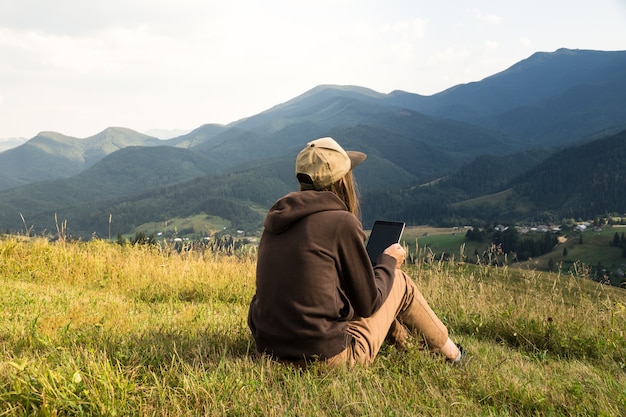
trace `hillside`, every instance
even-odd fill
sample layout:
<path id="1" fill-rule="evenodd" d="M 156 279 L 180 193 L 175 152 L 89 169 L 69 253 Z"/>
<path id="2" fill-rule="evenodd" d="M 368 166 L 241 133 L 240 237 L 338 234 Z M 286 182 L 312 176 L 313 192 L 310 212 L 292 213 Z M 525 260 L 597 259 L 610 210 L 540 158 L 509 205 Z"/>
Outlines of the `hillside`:
<path id="1" fill-rule="evenodd" d="M 406 352 L 385 344 L 372 365 L 332 369 L 316 364 L 303 369 L 275 362 L 254 354 L 254 344 L 245 320 L 254 291 L 255 255 L 244 248 L 233 257 L 207 250 L 179 253 L 167 246 L 158 251 L 141 246 L 119 245 L 101 241 L 52 243 L 44 239 L 0 238 L 0 311 L 3 354 L 0 358 L 0 408 L 4 417 L 34 415 L 241 416 L 247 415 L 349 416 L 476 416 L 493 415 L 626 416 L 626 335 L 626 290 L 599 285 L 580 276 L 442 262 L 403 265 L 403 270 L 413 278 L 430 305 L 448 327 L 452 338 L 464 346 L 471 359 L 462 367 L 453 367 L 423 348 L 420 337 L 410 338 Z"/>
<path id="2" fill-rule="evenodd" d="M 0 190 L 11 188 L 34 182 L 47 180 L 62 177 L 67 177 L 81 172 L 85 165 L 84 158 L 79 151 L 80 143 L 78 139 L 51 132 L 43 132 L 20 146 L 0 153 Z"/>
<path id="3" fill-rule="evenodd" d="M 450 226 L 499 222 L 558 222 L 565 218 L 588 218 L 607 212 L 619 212 L 623 204 L 622 192 L 626 168 L 623 164 L 626 132 L 553 153 L 538 150 L 503 156 L 482 155 L 462 166 L 456 171 L 433 182 L 421 183 L 416 176 L 392 162 L 393 148 L 386 149 L 387 155 L 363 145 L 369 154 L 367 164 L 355 173 L 362 192 L 363 223 L 366 227 L 378 218 L 400 218 L 411 224 L 428 224 Z M 234 228 L 246 230 L 252 233 L 260 228 L 264 211 L 280 196 L 296 189 L 297 185 L 292 175 L 295 150 L 288 156 L 259 161 L 246 169 L 219 175 L 201 173 L 218 167 L 196 153 L 196 167 L 191 171 L 182 170 L 185 159 L 195 154 L 188 150 L 176 150 L 184 157 L 176 164 L 165 165 L 175 148 L 152 148 L 154 154 L 166 152 L 167 158 L 153 157 L 152 171 L 144 171 L 139 163 L 135 171 L 126 171 L 123 155 L 137 162 L 133 154 L 142 152 L 142 148 L 130 148 L 123 153 L 112 155 L 96 166 L 75 178 L 24 187 L 0 193 L 0 213 L 15 213 L 12 219 L 4 215 L 1 220 L 18 230 L 23 227 L 20 212 L 35 226 L 54 231 L 55 212 L 71 222 L 73 232 L 81 236 L 102 235 L 108 228 L 109 213 L 116 213 L 115 233 L 128 233 L 144 223 L 202 213 L 221 216 L 231 222 Z M 17 212 L 20 203 L 32 209 Z M 395 162 L 407 153 L 397 152 Z M 367 138 L 367 133 L 376 132 L 368 129 L 360 138 Z M 164 182 L 173 184 L 167 187 L 158 186 Z M 393 182 L 398 188 L 388 187 Z"/>
<path id="4" fill-rule="evenodd" d="M 83 139 L 66 136 L 55 132 L 43 132 L 18 147 L 0 153 L 0 190 L 12 188 L 31 183 L 69 177 L 80 173 L 111 153 L 129 146 L 156 146 L 162 144 L 159 140 L 125 128 L 109 128 L 96 135 Z"/>
<path id="5" fill-rule="evenodd" d="M 397 91 L 394 95 L 406 107 L 430 115 L 468 122 L 477 125 L 503 131 L 513 136 L 523 138 L 532 146 L 553 147 L 572 143 L 593 135 L 611 133 L 625 129 L 626 111 L 626 51 L 605 52 L 601 51 L 560 49 L 552 53 L 538 52 L 506 70 L 480 81 L 456 86 L 427 98 Z"/>
<path id="6" fill-rule="evenodd" d="M 456 192 L 458 200 L 472 198 L 490 194 L 506 189 L 515 178 L 527 172 L 532 172 L 538 164 L 549 156 L 549 152 L 540 150 L 531 150 L 503 156 L 487 155 L 481 155 L 433 185 L 445 189 L 447 193 Z"/>
<path id="7" fill-rule="evenodd" d="M 140 226 L 145 223 L 169 221 L 169 219 L 190 217 L 201 213 L 213 216 L 219 216 L 232 224 L 231 233 L 236 229 L 243 229 L 250 233 L 254 233 L 261 228 L 265 207 L 271 205 L 278 193 L 292 191 L 296 183 L 287 172 L 291 173 L 292 169 L 286 170 L 287 165 L 291 168 L 293 163 L 291 158 L 283 161 L 273 160 L 271 164 L 262 165 L 252 170 L 221 175 L 199 176 L 189 181 L 156 188 L 152 187 L 137 190 L 131 195 L 99 195 L 95 198 L 57 208 L 46 206 L 44 210 L 40 209 L 23 213 L 35 233 L 43 229 L 55 230 L 54 217 L 68 220 L 68 233 L 74 237 L 108 236 L 109 230 L 113 235 L 133 233 L 137 229 L 144 231 Z M 23 227 L 20 217 L 12 220 L 16 231 Z M 267 178 L 263 182 L 258 179 Z M 5 219 L 7 223 L 12 219 Z"/>
<path id="8" fill-rule="evenodd" d="M 623 212 L 626 207 L 626 196 L 624 192 L 626 183 L 626 130 L 618 134 L 564 150 L 554 154 L 541 163 L 536 168 L 525 173 L 510 184 L 519 195 L 527 198 L 537 207 L 557 213 L 564 216 L 568 214 L 572 217 L 591 218 L 600 213 Z"/>
<path id="9" fill-rule="evenodd" d="M 17 229 L 22 216 L 31 224 L 37 225 L 37 229 L 55 230 L 54 215 L 67 220 L 66 213 L 73 223 L 85 219 L 87 231 L 78 235 L 87 237 L 94 232 L 103 230 L 89 227 L 91 206 L 110 212 L 114 212 L 107 202 L 124 200 L 146 191 L 220 172 L 223 168 L 219 161 L 211 160 L 189 150 L 163 146 L 156 146 L 148 148 L 131 146 L 111 154 L 85 171 L 71 178 L 35 183 L 22 187 L 0 192 L 0 224 L 11 225 Z M 179 205 L 173 200 L 172 206 Z"/>
<path id="10" fill-rule="evenodd" d="M 621 133 L 579 145 L 566 148 L 549 156 L 532 168 L 514 178 L 506 185 L 494 190 L 494 194 L 489 193 L 466 201 L 457 200 L 453 206 L 453 211 L 467 219 L 484 217 L 487 213 L 493 221 L 513 221 L 558 222 L 565 218 L 592 219 L 598 215 L 615 214 L 620 217 L 625 214 L 626 200 L 623 191 L 626 184 L 626 130 Z M 500 198 L 504 189 L 509 190 L 504 201 Z"/>
<path id="11" fill-rule="evenodd" d="M 550 154 L 545 151 L 530 151 L 504 156 L 482 155 L 450 174 L 435 181 L 416 185 L 417 177 L 393 164 L 385 156 L 373 151 L 368 156 L 367 165 L 355 172 L 362 193 L 363 225 L 368 228 L 375 219 L 386 218 L 401 219 L 410 224 L 427 224 L 449 226 L 471 224 L 559 222 L 566 218 L 592 218 L 605 212 L 622 214 L 619 207 L 624 207 L 622 192 L 626 167 L 623 163 L 626 145 L 625 132 Z M 45 224 L 50 230 L 56 211 L 71 221 L 73 232 L 88 236 L 95 232 L 101 235 L 106 230 L 109 213 L 116 213 L 115 233 L 128 233 L 143 223 L 156 222 L 169 218 L 190 216 L 200 213 L 220 216 L 231 222 L 232 227 L 253 233 L 260 229 L 264 211 L 280 196 L 297 188 L 293 173 L 294 154 L 281 158 L 269 159 L 243 170 L 220 175 L 198 176 L 191 181 L 158 188 L 145 187 L 142 192 L 118 198 L 113 193 L 101 195 L 85 205 L 86 197 L 59 210 L 45 204 L 39 206 L 47 208 L 26 216 L 35 224 Z M 0 195 L 5 201 L 12 201 L 17 189 Z M 23 225 L 18 217 L 13 223 L 17 229 Z M 389 188 L 391 182 L 402 185 L 397 188 Z M 96 173 L 94 177 L 106 178 L 106 174 Z M 38 194 L 30 191 L 30 202 Z"/>
<path id="12" fill-rule="evenodd" d="M 340 136 L 345 147 L 383 152 L 390 146 L 396 157 L 410 157 L 428 160 L 434 157 L 440 159 L 436 176 L 457 167 L 473 157 L 486 152 L 501 154 L 512 152 L 522 147 L 519 141 L 498 132 L 459 122 L 434 118 L 412 111 L 371 101 L 368 95 L 362 95 L 362 89 L 350 89 L 329 86 L 306 93 L 306 101 L 301 99 L 237 123 L 230 129 L 209 141 L 204 141 L 192 149 L 205 155 L 209 153 L 233 164 L 243 164 L 256 159 L 281 156 L 289 152 L 299 151 L 302 145 L 313 138 L 329 135 Z M 430 172 L 419 172 L 421 165 L 406 162 L 396 164 L 403 168 L 413 167 L 412 171 L 422 178 L 429 177 Z M 442 162 L 440 155 L 446 157 Z"/>

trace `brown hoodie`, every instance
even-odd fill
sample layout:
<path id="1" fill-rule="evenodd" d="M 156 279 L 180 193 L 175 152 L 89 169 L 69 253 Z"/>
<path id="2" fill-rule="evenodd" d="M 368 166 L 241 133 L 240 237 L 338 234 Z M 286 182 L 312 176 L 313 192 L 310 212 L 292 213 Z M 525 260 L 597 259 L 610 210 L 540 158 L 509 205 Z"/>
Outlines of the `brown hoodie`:
<path id="1" fill-rule="evenodd" d="M 258 351 L 286 360 L 329 358 L 344 350 L 349 339 L 346 330 L 348 321 L 360 317 L 368 317 L 378 310 L 388 295 L 393 283 L 396 260 L 388 255 L 381 255 L 375 269 L 371 265 L 364 244 L 365 237 L 360 221 L 348 211 L 345 204 L 333 193 L 325 191 L 292 192 L 276 202 L 267 215 L 259 247 L 256 280 L 256 293 L 251 302 L 248 318 L 248 324 L 255 339 Z"/>

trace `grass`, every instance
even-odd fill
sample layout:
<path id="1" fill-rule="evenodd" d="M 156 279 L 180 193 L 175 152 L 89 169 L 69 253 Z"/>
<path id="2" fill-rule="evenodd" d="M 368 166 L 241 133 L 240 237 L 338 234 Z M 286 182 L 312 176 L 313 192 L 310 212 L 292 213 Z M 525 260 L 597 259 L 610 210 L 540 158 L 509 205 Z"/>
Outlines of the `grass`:
<path id="1" fill-rule="evenodd" d="M 626 415 L 626 291 L 569 275 L 441 262 L 404 266 L 448 327 L 453 338 L 471 352 L 472 359 L 464 368 L 455 368 L 413 344 L 406 353 L 386 346 L 372 366 L 327 370 L 318 364 L 303 370 L 271 362 L 253 354 L 253 343 L 246 325 L 247 306 L 254 291 L 255 253 L 229 257 L 205 252 L 177 253 L 150 247 L 121 246 L 100 241 L 70 243 L 8 237 L 0 241 L 0 416 L 117 416 L 259 415 L 274 416 L 556 415 Z"/>
<path id="2" fill-rule="evenodd" d="M 598 231 L 590 230 L 584 232 L 582 236 L 582 243 L 579 242 L 580 235 L 577 233 L 569 233 L 566 235 L 567 241 L 560 243 L 549 253 L 517 265 L 522 268 L 542 269 L 547 271 L 551 259 L 556 267 L 567 273 L 578 269 L 582 264 L 588 267 L 597 267 L 599 263 L 611 273 L 619 269 L 625 270 L 626 259 L 622 257 L 622 253 L 621 248 L 609 246 L 616 232 L 620 235 L 625 229 L 618 227 L 608 227 Z M 613 277 L 613 285 L 619 286 L 620 282 L 619 278 Z M 567 253 L 564 257 L 564 248 L 567 248 Z"/>

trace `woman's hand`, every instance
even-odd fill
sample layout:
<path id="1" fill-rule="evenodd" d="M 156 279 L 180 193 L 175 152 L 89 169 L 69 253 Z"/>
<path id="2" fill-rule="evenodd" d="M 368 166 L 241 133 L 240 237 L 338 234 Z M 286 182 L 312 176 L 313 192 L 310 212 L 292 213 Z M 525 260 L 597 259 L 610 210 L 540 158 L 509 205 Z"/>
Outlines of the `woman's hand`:
<path id="1" fill-rule="evenodd" d="M 395 268 L 399 268 L 404 261 L 406 256 L 406 252 L 405 250 L 399 243 L 395 243 L 386 248 L 383 253 L 391 256 L 395 258 L 397 263 Z"/>

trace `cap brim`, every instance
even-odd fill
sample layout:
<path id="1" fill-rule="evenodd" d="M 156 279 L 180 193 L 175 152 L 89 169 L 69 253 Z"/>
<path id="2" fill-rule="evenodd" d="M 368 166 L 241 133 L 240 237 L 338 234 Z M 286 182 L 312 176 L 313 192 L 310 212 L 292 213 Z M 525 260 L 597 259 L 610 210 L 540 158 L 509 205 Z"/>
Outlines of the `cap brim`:
<path id="1" fill-rule="evenodd" d="M 356 151 L 346 151 L 347 154 L 351 162 L 351 169 L 355 169 L 354 168 L 359 165 L 366 159 L 367 155 L 364 153 Z"/>

